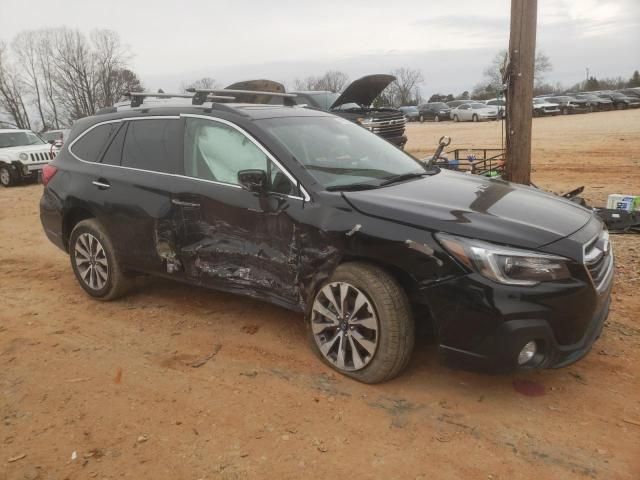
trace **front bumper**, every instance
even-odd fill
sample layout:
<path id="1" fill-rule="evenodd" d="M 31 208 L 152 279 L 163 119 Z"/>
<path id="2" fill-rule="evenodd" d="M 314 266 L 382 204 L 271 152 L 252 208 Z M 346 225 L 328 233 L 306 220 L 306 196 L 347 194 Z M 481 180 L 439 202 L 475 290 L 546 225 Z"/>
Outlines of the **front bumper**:
<path id="1" fill-rule="evenodd" d="M 556 339 L 548 322 L 544 320 L 514 320 L 503 323 L 500 327 L 473 351 L 466 351 L 443 345 L 439 346 L 440 355 L 443 362 L 450 365 L 468 369 L 501 372 L 507 372 L 519 369 L 550 368 L 560 368 L 571 364 L 579 360 L 589 352 L 593 344 L 599 337 L 609 313 L 610 300 L 608 297 L 601 310 L 593 316 L 583 337 L 575 343 L 568 345 L 561 345 Z M 538 347 L 538 352 L 531 361 L 522 366 L 518 365 L 517 360 L 520 351 L 530 340 L 535 340 Z"/>

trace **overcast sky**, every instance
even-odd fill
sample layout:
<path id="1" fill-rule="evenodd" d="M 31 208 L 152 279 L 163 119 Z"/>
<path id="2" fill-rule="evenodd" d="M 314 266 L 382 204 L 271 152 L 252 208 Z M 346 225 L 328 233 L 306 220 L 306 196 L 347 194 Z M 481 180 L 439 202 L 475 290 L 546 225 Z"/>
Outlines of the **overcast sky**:
<path id="1" fill-rule="evenodd" d="M 133 54 L 131 65 L 149 89 L 163 88 L 168 91 L 177 89 L 181 82 L 212 75 L 222 85 L 249 78 L 271 78 L 292 86 L 294 79 L 335 69 L 344 71 L 353 79 L 368 73 L 382 73 L 404 66 L 422 70 L 425 80 L 422 89 L 423 97 L 438 92 L 456 94 L 471 88 L 481 79 L 483 70 L 497 51 L 508 46 L 509 0 L 322 0 L 318 1 L 184 0 L 180 2 L 136 0 L 0 0 L 0 39 L 8 42 L 20 30 L 67 25 L 87 32 L 94 28 L 109 28 L 118 32 Z M 640 68 L 640 0 L 539 0 L 538 48 L 550 57 L 553 67 L 546 79 L 571 84 L 584 79 L 586 66 L 597 77 L 630 76 L 633 70 Z"/>

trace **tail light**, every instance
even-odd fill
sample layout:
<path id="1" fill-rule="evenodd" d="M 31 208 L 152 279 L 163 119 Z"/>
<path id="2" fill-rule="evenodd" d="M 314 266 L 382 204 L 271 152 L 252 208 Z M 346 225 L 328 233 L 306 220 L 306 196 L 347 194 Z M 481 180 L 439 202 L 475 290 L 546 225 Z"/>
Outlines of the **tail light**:
<path id="1" fill-rule="evenodd" d="M 57 167 L 54 166 L 50 164 L 48 164 L 43 167 L 42 174 L 42 182 L 45 187 L 58 171 Z"/>

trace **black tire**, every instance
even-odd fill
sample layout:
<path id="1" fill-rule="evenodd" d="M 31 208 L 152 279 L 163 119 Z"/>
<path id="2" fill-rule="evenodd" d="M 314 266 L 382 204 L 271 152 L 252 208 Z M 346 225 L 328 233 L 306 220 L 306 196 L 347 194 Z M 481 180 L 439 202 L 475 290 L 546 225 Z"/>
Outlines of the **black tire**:
<path id="1" fill-rule="evenodd" d="M 71 233 L 69 244 L 69 253 L 71 265 L 77 280 L 81 287 L 93 298 L 104 301 L 109 301 L 121 297 L 130 289 L 133 279 L 124 273 L 119 263 L 112 243 L 101 224 L 95 219 L 87 219 L 76 224 Z M 105 285 L 93 287 L 88 284 L 87 275 L 83 278 L 78 264 L 87 264 L 83 262 L 76 250 L 80 238 L 84 233 L 97 240 L 104 253 L 100 259 L 106 261 L 106 280 L 102 280 Z M 92 263 L 94 266 L 98 261 L 98 255 L 94 255 Z M 91 279 L 93 274 L 91 271 L 88 278 Z M 97 283 L 97 272 L 94 278 Z M 83 237 L 83 241 L 88 237 Z"/>
<path id="2" fill-rule="evenodd" d="M 459 119 L 457 115 L 454 115 L 453 117 L 453 121 L 455 122 L 459 122 Z"/>
<path id="3" fill-rule="evenodd" d="M 477 115 L 475 114 L 473 114 L 472 119 L 473 122 L 478 122 L 479 120 Z"/>
<path id="4" fill-rule="evenodd" d="M 568 108 L 564 107 L 561 111 L 562 115 L 568 115 L 569 113 L 569 112 Z"/>
<path id="5" fill-rule="evenodd" d="M 18 180 L 12 168 L 6 165 L 2 165 L 0 168 L 0 184 L 4 187 L 10 187 L 16 184 Z"/>
<path id="6" fill-rule="evenodd" d="M 362 292 L 372 306 L 377 319 L 378 330 L 377 345 L 375 352 L 365 366 L 358 370 L 340 369 L 323 355 L 314 336 L 312 322 L 314 313 L 312 304 L 307 320 L 308 337 L 312 348 L 322 361 L 340 373 L 364 383 L 372 384 L 387 381 L 397 376 L 408 364 L 414 347 L 415 337 L 415 327 L 411 307 L 405 292 L 395 279 L 386 271 L 374 265 L 362 262 L 349 262 L 339 266 L 329 280 L 321 285 L 313 301 L 318 298 L 323 287 L 337 282 L 349 284 Z"/>

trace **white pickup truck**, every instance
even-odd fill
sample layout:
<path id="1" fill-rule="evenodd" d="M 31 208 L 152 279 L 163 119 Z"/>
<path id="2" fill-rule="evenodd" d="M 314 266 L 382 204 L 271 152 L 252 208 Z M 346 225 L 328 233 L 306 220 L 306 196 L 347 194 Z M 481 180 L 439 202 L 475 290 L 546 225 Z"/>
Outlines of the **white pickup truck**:
<path id="1" fill-rule="evenodd" d="M 0 184 L 5 187 L 13 186 L 21 181 L 37 179 L 40 170 L 55 157 L 58 150 L 30 130 L 12 129 L 0 129 Z"/>

